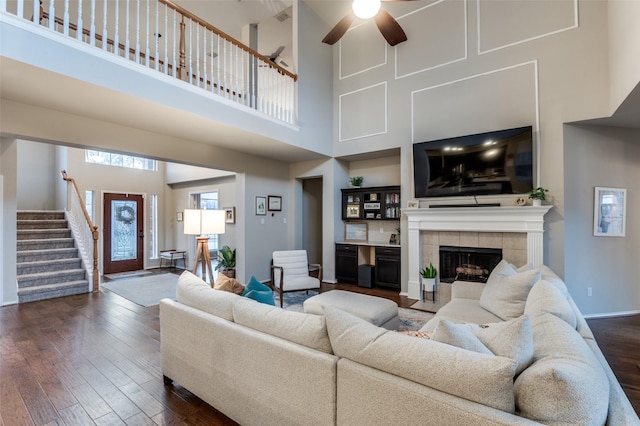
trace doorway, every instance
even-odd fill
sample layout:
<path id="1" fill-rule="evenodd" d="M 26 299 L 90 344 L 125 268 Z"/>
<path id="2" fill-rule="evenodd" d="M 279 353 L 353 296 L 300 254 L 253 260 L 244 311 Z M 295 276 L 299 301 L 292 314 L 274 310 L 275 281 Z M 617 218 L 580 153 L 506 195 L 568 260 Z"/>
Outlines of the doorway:
<path id="1" fill-rule="evenodd" d="M 310 178 L 302 180 L 303 197 L 302 216 L 302 238 L 303 248 L 307 250 L 308 258 L 309 263 L 314 263 L 323 264 L 323 252 L 322 248 L 323 236 L 323 224 L 322 220 L 323 200 L 323 179 L 321 178 Z"/>
<path id="2" fill-rule="evenodd" d="M 133 271 L 143 269 L 144 265 L 144 229 L 143 220 L 144 216 L 143 209 L 143 195 L 110 193 L 104 193 L 104 210 L 103 214 L 104 228 L 103 237 L 104 241 L 103 252 L 103 274 Z"/>

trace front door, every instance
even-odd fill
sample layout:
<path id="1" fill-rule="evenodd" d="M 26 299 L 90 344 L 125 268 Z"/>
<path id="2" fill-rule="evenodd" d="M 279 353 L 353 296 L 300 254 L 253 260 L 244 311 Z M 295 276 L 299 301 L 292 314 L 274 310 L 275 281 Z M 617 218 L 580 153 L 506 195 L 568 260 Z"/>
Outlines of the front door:
<path id="1" fill-rule="evenodd" d="M 103 219 L 105 228 L 103 233 L 104 245 L 104 257 L 103 261 L 104 269 L 104 274 L 138 270 L 142 269 L 144 256 L 143 195 L 105 193 L 104 198 L 104 212 Z"/>

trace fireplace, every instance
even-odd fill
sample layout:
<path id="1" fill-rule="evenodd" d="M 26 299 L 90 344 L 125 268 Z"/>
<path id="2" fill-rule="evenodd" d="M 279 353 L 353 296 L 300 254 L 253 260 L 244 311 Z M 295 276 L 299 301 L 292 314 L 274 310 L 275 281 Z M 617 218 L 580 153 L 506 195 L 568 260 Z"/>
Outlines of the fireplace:
<path id="1" fill-rule="evenodd" d="M 491 248 L 440 246 L 439 251 L 440 258 L 439 267 L 439 282 L 451 283 L 457 280 L 470 281 L 486 283 L 490 273 L 502 259 L 502 249 Z"/>

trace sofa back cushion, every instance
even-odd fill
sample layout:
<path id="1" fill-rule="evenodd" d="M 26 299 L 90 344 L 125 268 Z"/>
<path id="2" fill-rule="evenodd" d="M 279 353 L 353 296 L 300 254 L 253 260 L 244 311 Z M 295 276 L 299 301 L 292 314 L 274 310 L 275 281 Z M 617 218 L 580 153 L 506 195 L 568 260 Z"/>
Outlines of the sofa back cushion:
<path id="1" fill-rule="evenodd" d="M 178 302 L 233 322 L 232 304 L 242 299 L 239 295 L 230 292 L 213 289 L 201 279 L 188 271 L 184 271 L 180 276 L 177 283 L 176 298 Z"/>
<path id="2" fill-rule="evenodd" d="M 233 316 L 235 322 L 244 326 L 314 349 L 327 353 L 332 353 L 324 317 L 319 315 L 309 314 L 299 312 L 287 311 L 278 307 L 272 306 L 247 299 L 242 299 L 233 305 Z"/>
<path id="3" fill-rule="evenodd" d="M 507 262 L 503 259 L 494 269 L 491 273 L 483 290 L 480 299 L 480 306 L 495 315 L 504 320 L 516 318 L 523 314 L 528 294 L 534 284 L 540 280 L 540 273 L 539 269 L 527 270 L 519 273 Z"/>
<path id="4" fill-rule="evenodd" d="M 508 412 L 514 412 L 513 378 L 515 371 L 515 361 L 507 358 L 477 353 L 438 342 L 412 337 L 378 327 L 344 311 L 328 306 L 324 312 L 331 344 L 336 355 L 444 392 Z"/>
<path id="5" fill-rule="evenodd" d="M 560 425 L 601 425 L 606 423 L 609 404 L 609 384 L 606 374 L 594 354 L 576 330 L 556 316 L 547 313 L 531 318 L 534 341 L 534 363 L 517 377 L 515 384 L 516 405 L 522 416 L 545 424 Z"/>
<path id="6" fill-rule="evenodd" d="M 568 323 L 571 327 L 575 329 L 577 325 L 577 314 L 569 302 L 566 295 L 555 285 L 543 279 L 534 285 L 530 292 L 525 305 L 525 314 L 532 316 L 537 316 L 545 313 L 549 313 L 554 315 Z"/>

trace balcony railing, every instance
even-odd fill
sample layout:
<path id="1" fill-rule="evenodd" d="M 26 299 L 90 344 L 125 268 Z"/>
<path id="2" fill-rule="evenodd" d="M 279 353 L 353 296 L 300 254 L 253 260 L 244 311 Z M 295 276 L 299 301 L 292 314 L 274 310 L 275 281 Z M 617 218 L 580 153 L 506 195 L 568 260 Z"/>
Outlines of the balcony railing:
<path id="1" fill-rule="evenodd" d="M 65 36 L 73 38 L 110 53 L 186 82 L 287 123 L 295 123 L 295 89 L 296 75 L 182 8 L 166 0 L 0 0 L 0 10 L 37 23 Z"/>

